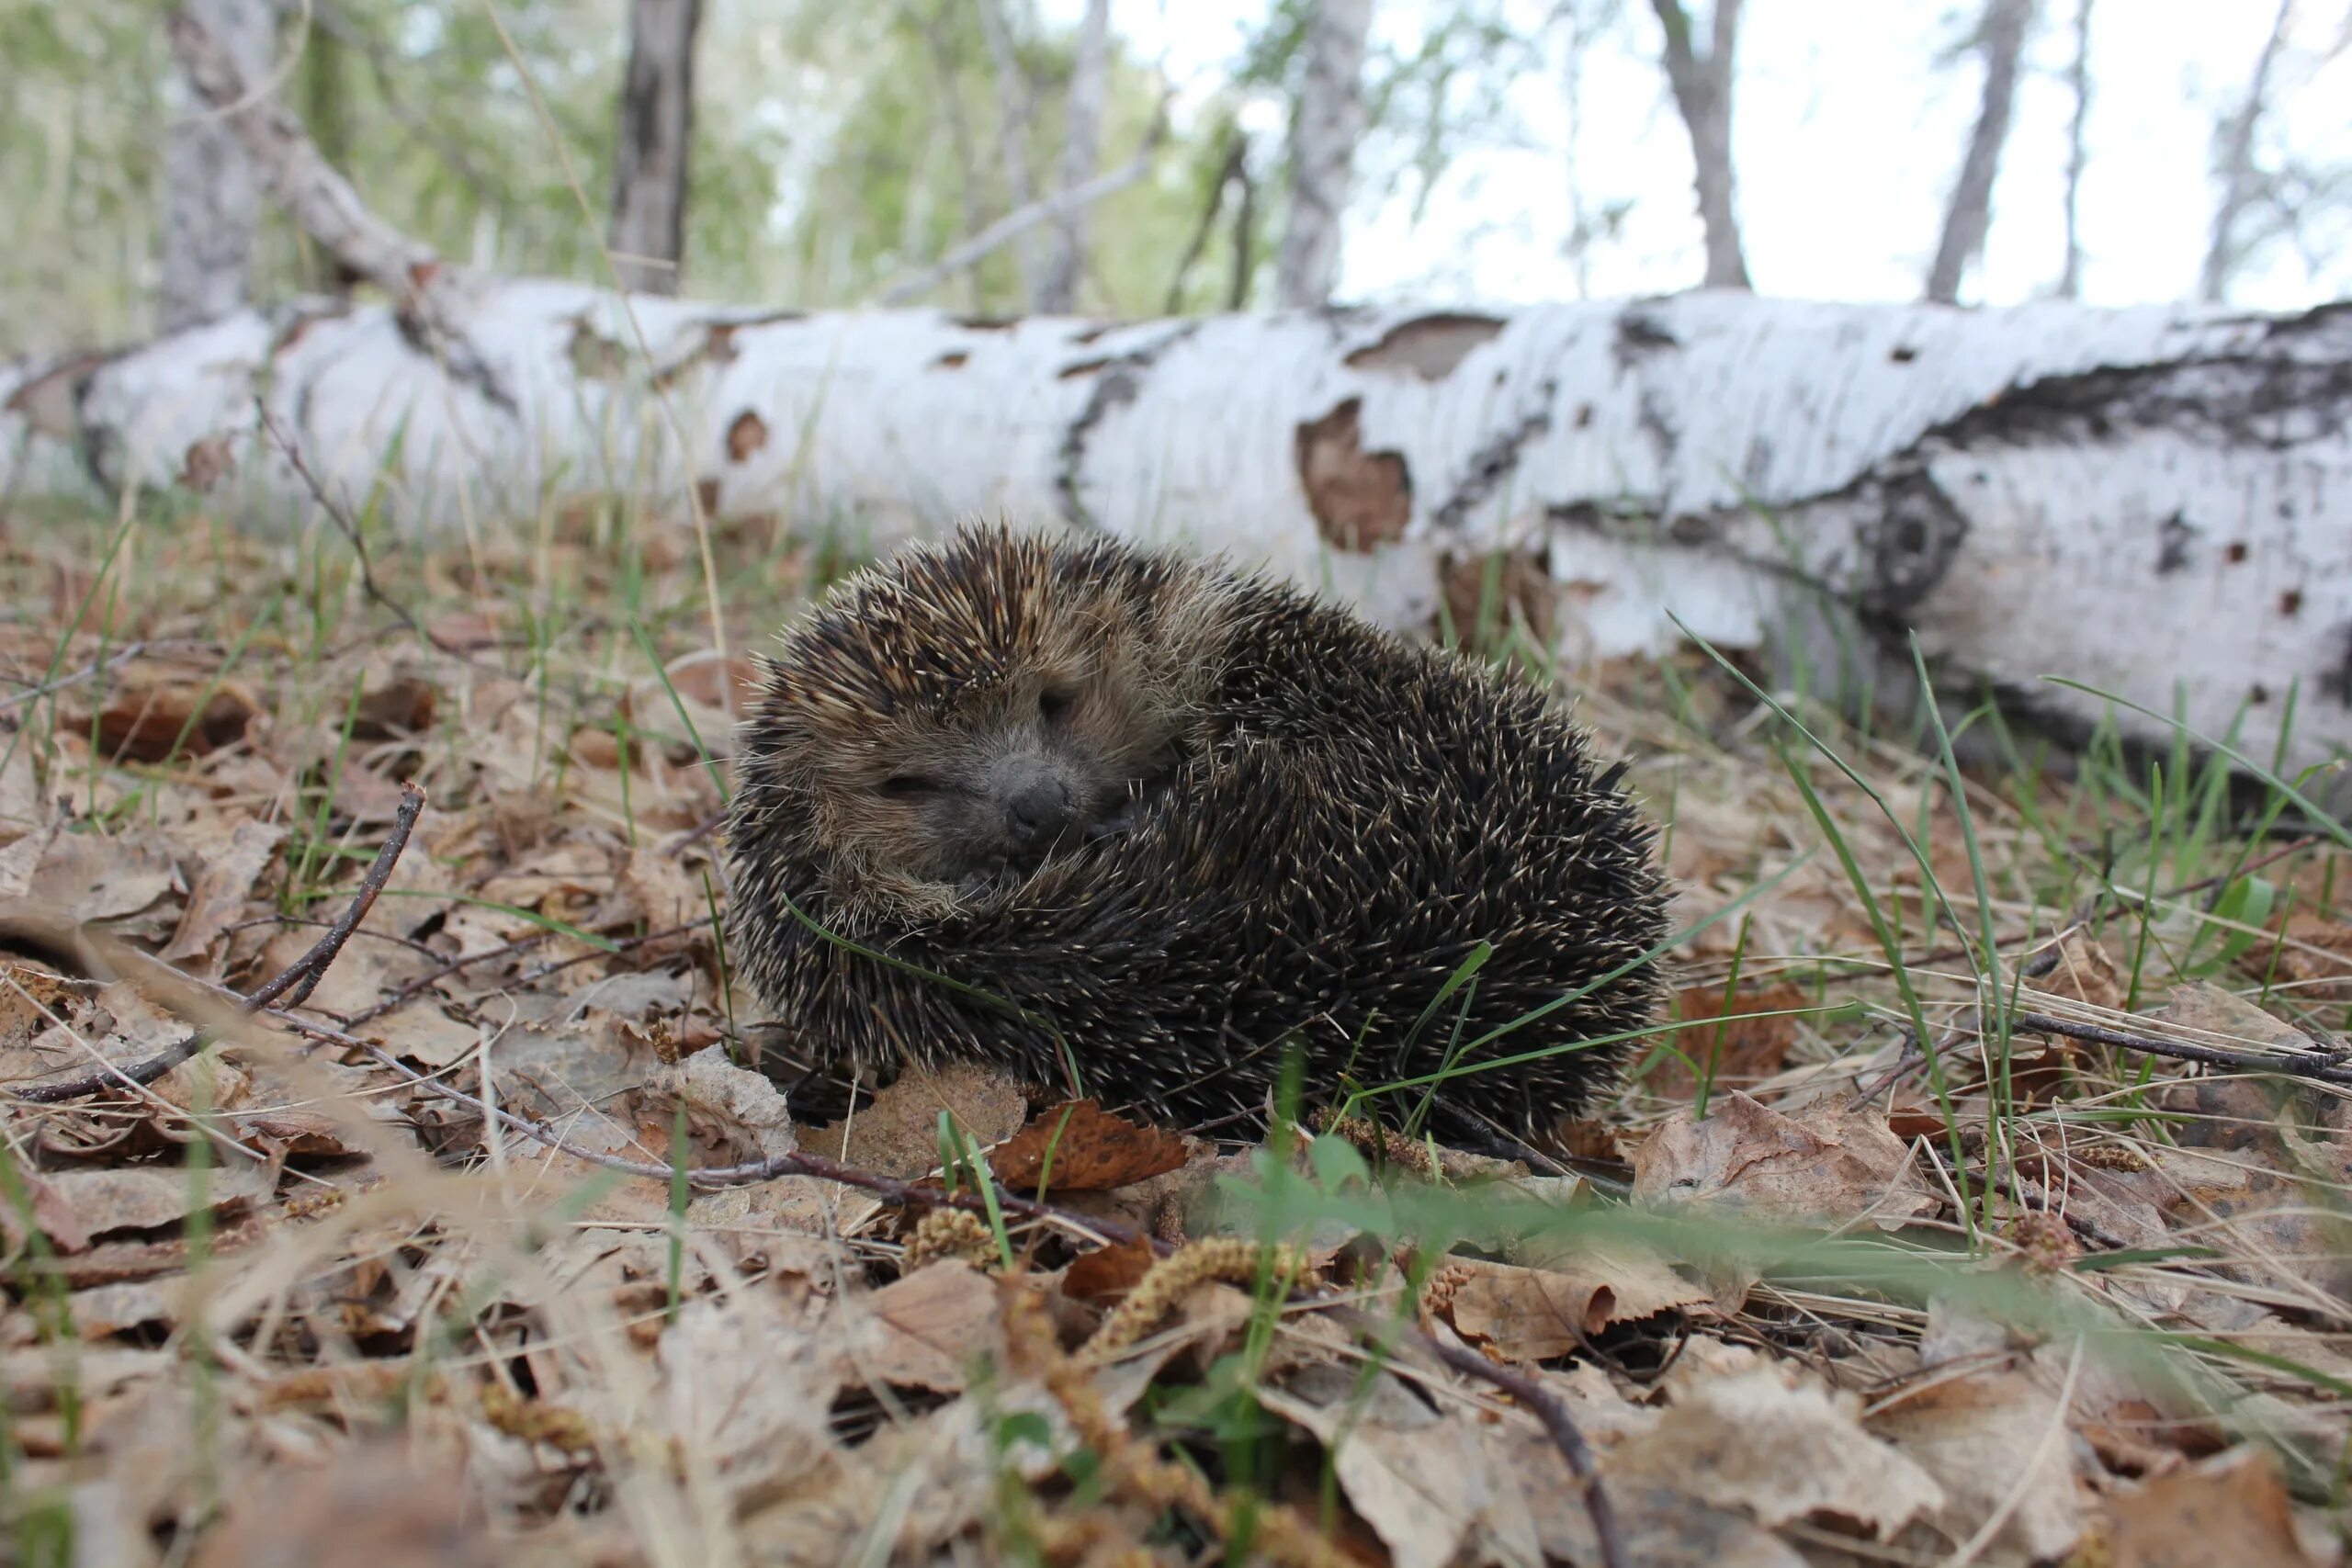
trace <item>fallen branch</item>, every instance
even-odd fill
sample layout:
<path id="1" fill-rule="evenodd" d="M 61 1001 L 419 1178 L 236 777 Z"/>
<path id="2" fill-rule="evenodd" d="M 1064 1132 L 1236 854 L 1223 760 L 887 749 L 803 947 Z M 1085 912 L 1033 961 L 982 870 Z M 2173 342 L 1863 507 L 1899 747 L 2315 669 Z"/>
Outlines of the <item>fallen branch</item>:
<path id="1" fill-rule="evenodd" d="M 2273 1073 L 2335 1085 L 2352 1086 L 2352 1067 L 2343 1066 L 2343 1055 L 2315 1050 L 2308 1057 L 2280 1053 L 2237 1051 L 2193 1044 L 2111 1029 L 2100 1025 L 2061 1019 L 2045 1013 L 2026 1011 L 2011 1015 L 2012 1031 L 2053 1034 L 2166 1058 L 2235 1070 Z"/>
<path id="2" fill-rule="evenodd" d="M 1149 170 L 1155 154 L 1167 131 L 1168 122 L 1164 105 L 1131 161 L 1120 168 L 1033 202 L 1000 219 L 955 247 L 930 266 L 892 282 L 880 290 L 879 302 L 885 305 L 900 304 L 922 296 L 956 273 L 973 265 L 1006 243 L 1037 227 L 1083 209 L 1140 180 Z"/>
<path id="3" fill-rule="evenodd" d="M 244 1013 L 282 1016 L 275 1003 L 299 1006 L 309 998 L 375 903 L 405 847 L 427 797 L 413 781 L 402 784 L 401 801 L 389 836 L 345 910 L 322 938 L 283 971 L 249 994 L 225 993 Z M 92 1074 L 62 1082 L 9 1089 L 7 1092 L 17 1100 L 38 1104 L 57 1103 L 116 1087 L 145 1087 L 199 1054 L 218 1037 L 212 1031 L 198 1029 L 174 1045 L 130 1067 L 110 1066 Z"/>
<path id="4" fill-rule="evenodd" d="M 345 269 L 377 285 L 391 296 L 401 322 L 447 365 L 452 374 L 481 389 L 495 405 L 511 413 L 516 408 L 458 324 L 449 288 L 459 271 L 372 212 L 348 182 L 322 156 L 294 115 L 273 96 L 248 102 L 248 87 L 238 66 L 189 13 L 175 8 L 167 23 L 172 43 L 192 89 L 206 105 L 224 117 L 254 159 L 277 204 Z"/>

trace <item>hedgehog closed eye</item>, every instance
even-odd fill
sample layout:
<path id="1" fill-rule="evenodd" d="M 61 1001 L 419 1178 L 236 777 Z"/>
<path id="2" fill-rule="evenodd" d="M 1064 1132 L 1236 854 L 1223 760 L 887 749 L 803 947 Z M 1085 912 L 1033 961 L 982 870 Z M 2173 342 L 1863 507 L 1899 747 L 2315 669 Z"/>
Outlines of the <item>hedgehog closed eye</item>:
<path id="1" fill-rule="evenodd" d="M 989 1064 L 1035 1088 L 1188 1123 L 1268 1109 L 1295 1052 L 1310 1102 L 1439 1076 L 1433 1111 L 1450 1133 L 1507 1125 L 1539 1136 L 1607 1090 L 1661 1008 L 1668 900 L 1650 828 L 1614 767 L 1539 689 L 1457 656 L 1408 642 L 1290 586 L 1095 537 L 1057 539 L 972 526 L 847 581 L 787 637 L 744 740 L 727 836 L 737 970 L 820 1066 Z M 893 725 L 908 755 L 942 759 L 883 779 L 906 809 L 873 810 L 842 787 L 838 763 Z M 1401 1118 L 1421 1100 L 1419 1088 L 1388 1102 Z M 1489 943 L 1473 985 L 1455 977 Z M 1445 1027 L 1414 1027 L 1442 1003 Z M 1082 686 L 1046 671 L 1087 669 Z"/>

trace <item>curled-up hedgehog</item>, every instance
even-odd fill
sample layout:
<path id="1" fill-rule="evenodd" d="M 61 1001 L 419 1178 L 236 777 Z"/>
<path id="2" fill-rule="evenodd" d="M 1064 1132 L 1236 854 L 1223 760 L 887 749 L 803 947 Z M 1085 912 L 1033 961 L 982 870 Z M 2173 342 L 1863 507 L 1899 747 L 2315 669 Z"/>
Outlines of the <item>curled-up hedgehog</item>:
<path id="1" fill-rule="evenodd" d="M 1668 904 L 1649 825 L 1580 732 L 1532 685 L 1452 653 L 1409 643 L 1284 584 L 1121 544 L 970 526 L 846 581 L 783 638 L 746 725 L 729 824 L 730 956 L 798 1055 L 820 1067 L 879 1067 L 962 1060 L 993 1065 L 1046 1091 L 1084 1094 L 1184 1125 L 1267 1108 L 1295 1050 L 1310 1103 L 1453 1069 L 1434 1098 L 1450 1126 L 1539 1133 L 1612 1083 L 1634 1032 L 1655 1021 Z"/>

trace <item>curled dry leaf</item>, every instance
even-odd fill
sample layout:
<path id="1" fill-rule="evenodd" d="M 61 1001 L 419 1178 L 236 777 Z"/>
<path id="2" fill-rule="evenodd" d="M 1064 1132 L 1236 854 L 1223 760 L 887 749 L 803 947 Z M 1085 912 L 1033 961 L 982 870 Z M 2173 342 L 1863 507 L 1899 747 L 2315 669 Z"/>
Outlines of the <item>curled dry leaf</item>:
<path id="1" fill-rule="evenodd" d="M 1674 1017 L 1685 1021 L 1715 1021 L 1675 1031 L 1662 1038 L 1681 1054 L 1664 1055 L 1644 1081 L 1652 1092 L 1671 1098 L 1690 1098 L 1697 1083 L 1686 1055 L 1707 1071 L 1713 1088 L 1753 1087 L 1781 1071 L 1797 1040 L 1797 1019 L 1784 1014 L 1811 1005 L 1812 994 L 1797 985 L 1785 983 L 1765 987 L 1747 987 L 1728 998 L 1721 987 L 1690 987 L 1678 993 Z"/>
<path id="2" fill-rule="evenodd" d="M 45 1178 L 58 1201 L 72 1217 L 73 1233 L 94 1240 L 119 1233 L 148 1231 L 177 1224 L 195 1208 L 198 1187 L 188 1171 L 152 1168 L 66 1170 Z M 266 1200 L 276 1186 L 277 1168 L 240 1159 L 209 1171 L 204 1181 L 204 1206 L 220 1218 L 241 1213 Z M 61 1245 L 65 1237 L 44 1228 Z"/>
<path id="3" fill-rule="evenodd" d="M 1709 1506 L 1737 1509 L 1769 1528 L 1804 1519 L 1851 1523 L 1882 1541 L 1947 1503 L 1943 1489 L 1917 1462 L 1861 1429 L 1857 1401 L 1833 1393 L 1808 1375 L 1766 1369 L 1686 1385 L 1655 1427 L 1624 1441 L 1603 1458 L 1603 1479 L 1675 1488 Z"/>
<path id="4" fill-rule="evenodd" d="M 2110 1500 L 2108 1508 L 2109 1562 L 2119 1568 L 2313 1568 L 2299 1539 L 2288 1494 L 2267 1450 L 2245 1447 L 2154 1479 L 2133 1494 Z"/>
<path id="5" fill-rule="evenodd" d="M 729 1162 L 766 1159 L 792 1153 L 797 1145 L 786 1098 L 770 1077 L 732 1065 L 722 1052 L 707 1050 L 653 1068 L 640 1092 L 644 1121 L 655 1124 L 650 1131 L 657 1146 L 666 1146 L 673 1107 L 682 1100 L 686 1107 L 689 1136 L 698 1146 L 716 1149 Z"/>
<path id="6" fill-rule="evenodd" d="M 1381 1372 L 1365 1387 L 1345 1368 L 1325 1363 L 1304 1369 L 1286 1388 L 1259 1387 L 1256 1395 L 1266 1409 L 1310 1433 L 1329 1450 L 1334 1473 L 1349 1502 L 1378 1535 L 1396 1568 L 1445 1568 L 1471 1547 L 1474 1562 L 1534 1562 L 1541 1556 L 1535 1528 L 1518 1488 L 1491 1474 L 1476 1416 L 1434 1412 L 1391 1373 Z"/>
<path id="7" fill-rule="evenodd" d="M 770 1495 L 826 1461 L 834 1445 L 826 1421 L 836 1384 L 832 1370 L 812 1337 L 755 1292 L 738 1292 L 724 1299 L 707 1298 L 687 1303 L 661 1336 L 657 1350 L 663 1424 L 689 1462 L 712 1462 L 731 1492 L 745 1501 Z"/>
<path id="8" fill-rule="evenodd" d="M 1794 1116 L 1783 1115 L 1735 1090 L 1711 1103 L 1711 1114 L 1702 1120 L 1679 1111 L 1661 1124 L 1634 1154 L 1634 1199 L 1647 1206 L 1680 1203 L 1725 1206 L 1783 1222 L 1842 1224 L 1867 1216 L 1883 1228 L 1894 1229 L 1941 1203 L 1913 1169 L 1911 1147 L 1889 1128 L 1884 1113 L 1866 1102 L 1822 1100 L 1803 1107 Z"/>
<path id="9" fill-rule="evenodd" d="M 1930 1517 L 1951 1540 L 1967 1540 L 2003 1509 L 2001 1523 L 1985 1545 L 1996 1561 L 2047 1562 L 2064 1557 L 2086 1531 L 2092 1498 L 2077 1476 L 2075 1448 L 2067 1426 L 2071 1413 L 2032 1378 L 2018 1372 L 1996 1371 L 1928 1380 L 1878 1406 L 1867 1422 L 1868 1431 L 1893 1443 L 1942 1486 L 1946 1501 Z"/>
<path id="10" fill-rule="evenodd" d="M 939 1115 L 944 1110 L 985 1149 L 1011 1136 L 1023 1122 L 1026 1093 L 1012 1079 L 968 1064 L 956 1064 L 935 1070 L 908 1070 L 847 1121 L 800 1132 L 800 1146 L 880 1174 L 905 1179 L 920 1178 L 937 1168 L 940 1160 Z"/>
<path id="11" fill-rule="evenodd" d="M 399 1436 L 356 1442 L 337 1451 L 323 1467 L 275 1465 L 231 1504 L 220 1529 L 206 1536 L 191 1568 L 300 1568 L 334 1562 L 364 1562 L 371 1568 L 497 1568 L 510 1561 L 505 1551 L 469 1506 L 466 1475 L 457 1464 L 420 1458 L 413 1438 Z"/>
<path id="12" fill-rule="evenodd" d="M 185 967 L 190 961 L 211 957 L 208 971 L 216 977 L 221 969 L 214 948 L 245 912 L 245 906 L 253 889 L 288 834 L 286 826 L 241 817 L 223 834 L 211 835 L 220 841 L 205 854 L 178 929 L 158 956 L 165 962 Z"/>
<path id="13" fill-rule="evenodd" d="M 1121 1187 L 1182 1168 L 1189 1157 L 1185 1139 L 1162 1130 L 1145 1127 L 1102 1111 L 1094 1100 L 1056 1105 L 1039 1112 L 1023 1129 L 990 1153 L 990 1166 L 999 1179 L 1018 1190 L 1036 1190 L 1042 1179 L 1056 1191 L 1099 1191 Z"/>
<path id="14" fill-rule="evenodd" d="M 1102 1303 L 1123 1297 L 1137 1284 L 1157 1258 L 1151 1247 L 1143 1242 L 1117 1242 L 1081 1255 L 1071 1263 L 1061 1278 L 1062 1294 L 1077 1301 Z"/>
<path id="15" fill-rule="evenodd" d="M 959 1259 L 949 1259 L 930 1265 L 876 1292 L 838 1307 L 830 1341 L 842 1382 L 853 1385 L 862 1381 L 947 1393 L 961 1393 L 978 1356 L 1001 1343 L 999 1292 L 987 1278 Z"/>
<path id="16" fill-rule="evenodd" d="M 95 723 L 97 752 L 104 758 L 153 764 L 175 756 L 201 756 L 243 741 L 261 707 L 252 690 L 240 682 L 198 671 L 134 666 L 116 673 L 96 715 L 82 716 L 74 728 L 85 734 Z"/>
<path id="17" fill-rule="evenodd" d="M 1539 1360 L 1567 1354 L 1612 1324 L 1636 1321 L 1676 1308 L 1707 1304 L 1712 1292 L 1681 1278 L 1659 1257 L 1620 1245 L 1605 1251 L 1582 1247 L 1539 1269 L 1457 1257 L 1447 1265 L 1456 1278 L 1446 1316 L 1464 1337 L 1486 1342 L 1515 1359 Z"/>

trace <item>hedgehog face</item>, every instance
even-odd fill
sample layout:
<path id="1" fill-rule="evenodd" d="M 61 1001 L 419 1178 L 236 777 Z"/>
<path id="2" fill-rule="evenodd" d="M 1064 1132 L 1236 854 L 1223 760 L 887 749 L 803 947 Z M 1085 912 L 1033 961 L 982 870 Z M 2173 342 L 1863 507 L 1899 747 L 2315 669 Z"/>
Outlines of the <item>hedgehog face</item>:
<path id="1" fill-rule="evenodd" d="M 793 801 L 791 829 L 839 897 L 891 898 L 929 909 L 1011 887 L 1051 860 L 1125 828 L 1204 738 L 1192 734 L 1213 660 L 1203 646 L 1209 617 L 1167 612 L 1169 580 L 1111 550 L 971 529 L 938 546 L 913 549 L 842 586 L 810 620 L 787 636 L 752 725 L 749 762 Z"/>
<path id="2" fill-rule="evenodd" d="M 836 853 L 847 852 L 868 870 L 975 893 L 1035 869 L 1056 854 L 1117 830 L 1133 805 L 1169 773 L 1181 750 L 1170 727 L 1115 662 L 1091 670 L 1019 671 L 967 695 L 876 727 L 868 741 L 826 770 L 827 838 Z"/>

